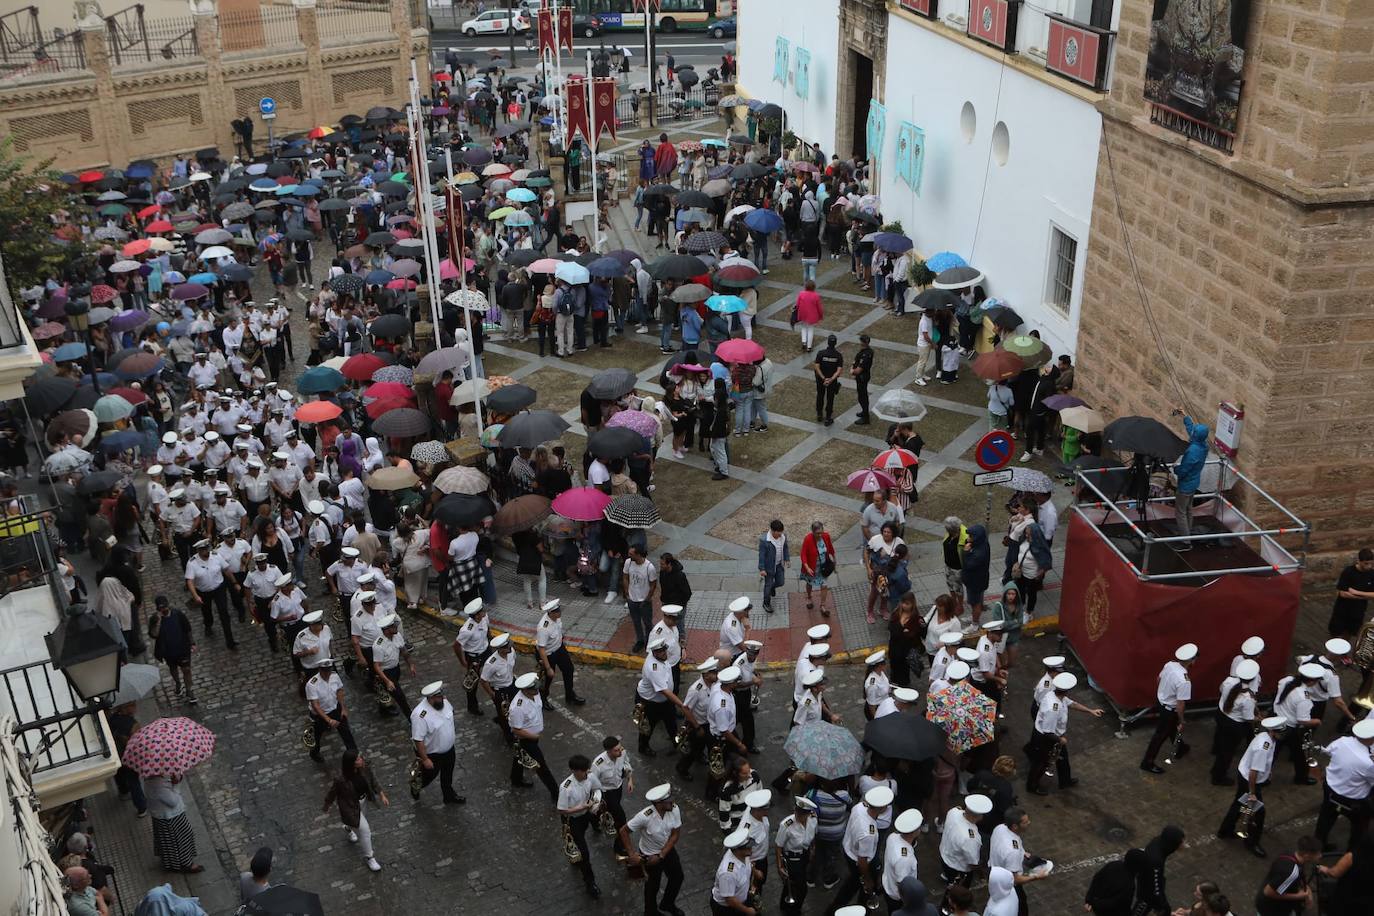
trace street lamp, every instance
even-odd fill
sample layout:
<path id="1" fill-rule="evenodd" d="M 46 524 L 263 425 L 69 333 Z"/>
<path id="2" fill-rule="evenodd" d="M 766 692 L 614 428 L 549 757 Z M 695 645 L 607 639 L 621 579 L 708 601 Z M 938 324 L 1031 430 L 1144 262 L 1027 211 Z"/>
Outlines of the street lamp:
<path id="1" fill-rule="evenodd" d="M 120 679 L 120 659 L 125 647 L 123 635 L 111 617 L 90 610 L 85 603 L 77 603 L 68 607 L 58 628 L 45 636 L 51 664 L 65 674 L 74 689 L 89 704 L 97 704 L 118 691 Z"/>
<path id="2" fill-rule="evenodd" d="M 98 378 L 94 362 L 94 349 L 89 317 L 91 308 L 90 303 L 82 299 L 71 299 L 63 306 L 70 327 L 81 334 L 88 348 L 87 353 L 87 364 L 89 368 L 93 386 L 98 397 L 101 393 Z"/>

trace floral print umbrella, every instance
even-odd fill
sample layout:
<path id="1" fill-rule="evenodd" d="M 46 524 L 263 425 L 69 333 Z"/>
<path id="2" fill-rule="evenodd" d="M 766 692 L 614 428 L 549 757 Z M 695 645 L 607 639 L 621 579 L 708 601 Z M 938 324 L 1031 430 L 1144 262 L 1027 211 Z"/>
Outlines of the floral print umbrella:
<path id="1" fill-rule="evenodd" d="M 960 681 L 943 690 L 930 693 L 927 699 L 927 718 L 941 727 L 947 735 L 950 748 L 958 754 L 993 741 L 996 718 L 996 703 L 968 683 Z"/>
<path id="2" fill-rule="evenodd" d="M 122 762 L 145 778 L 179 776 L 211 756 L 216 742 L 214 733 L 196 721 L 184 717 L 158 718 L 135 732 L 128 742 L 122 756 Z"/>

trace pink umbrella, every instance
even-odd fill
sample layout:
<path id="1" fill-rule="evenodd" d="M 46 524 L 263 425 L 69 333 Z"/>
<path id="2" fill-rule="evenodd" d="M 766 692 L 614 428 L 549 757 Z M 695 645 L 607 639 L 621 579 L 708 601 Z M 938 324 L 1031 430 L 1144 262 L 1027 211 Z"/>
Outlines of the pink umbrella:
<path id="1" fill-rule="evenodd" d="M 551 274 L 555 272 L 560 264 L 565 262 L 552 258 L 544 258 L 534 262 L 529 266 L 528 271 L 532 273 L 547 274 Z"/>
<path id="2" fill-rule="evenodd" d="M 376 382 L 363 391 L 363 397 L 371 399 L 394 398 L 410 401 L 415 400 L 415 394 L 410 387 L 398 382 Z"/>
<path id="3" fill-rule="evenodd" d="M 629 429 L 648 439 L 661 434 L 662 428 L 657 416 L 640 410 L 621 410 L 614 414 L 606 423 L 607 427 L 621 427 Z"/>
<path id="4" fill-rule="evenodd" d="M 392 280 L 385 284 L 386 288 L 392 290 L 414 290 L 417 285 L 415 281 L 402 278 L 398 278 Z"/>
<path id="5" fill-rule="evenodd" d="M 750 363 L 755 362 L 763 358 L 765 352 L 763 347 L 754 341 L 741 338 L 724 341 L 716 349 L 715 354 L 722 362 L 741 363 Z"/>
<path id="6" fill-rule="evenodd" d="M 129 740 L 121 757 L 121 762 L 145 778 L 154 777 L 182 776 L 191 768 L 209 758 L 213 751 L 216 739 L 214 733 L 196 721 L 184 717 L 158 718 L 137 731 Z"/>
<path id="7" fill-rule="evenodd" d="M 870 467 L 885 470 L 893 470 L 911 467 L 919 465 L 919 456 L 909 450 L 902 448 L 891 448 L 878 453 Z"/>
<path id="8" fill-rule="evenodd" d="M 602 519 L 605 509 L 611 502 L 611 496 L 594 487 L 583 487 L 566 490 L 553 500 L 552 508 L 555 513 L 569 519 L 577 521 L 594 521 Z"/>
<path id="9" fill-rule="evenodd" d="M 445 280 L 458 279 L 459 273 L 452 260 L 447 258 L 441 261 L 439 268 L 440 279 Z M 469 258 L 465 258 L 464 261 L 465 270 L 470 271 L 475 266 L 475 262 Z"/>
<path id="10" fill-rule="evenodd" d="M 854 472 L 847 477 L 847 488 L 867 493 L 891 488 L 896 486 L 895 480 L 888 474 L 882 471 L 870 468 Z"/>

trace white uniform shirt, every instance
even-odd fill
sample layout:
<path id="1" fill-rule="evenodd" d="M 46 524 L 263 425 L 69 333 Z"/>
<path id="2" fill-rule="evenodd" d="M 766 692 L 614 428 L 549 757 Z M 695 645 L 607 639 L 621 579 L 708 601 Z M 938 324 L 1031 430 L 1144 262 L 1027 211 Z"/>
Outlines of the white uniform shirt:
<path id="1" fill-rule="evenodd" d="M 1191 699 L 1191 685 L 1187 669 L 1182 664 L 1174 659 L 1165 664 L 1160 673 L 1157 688 L 1157 700 L 1161 706 L 1171 709 L 1180 701 L 1187 701 Z"/>
<path id="2" fill-rule="evenodd" d="M 890 681 L 886 673 L 875 672 L 866 676 L 864 683 L 864 698 L 867 705 L 878 707 L 891 693 Z"/>
<path id="3" fill-rule="evenodd" d="M 488 645 L 489 621 L 487 615 L 483 614 L 480 620 L 469 618 L 464 621 L 455 640 L 465 654 L 479 655 L 487 649 Z"/>
<path id="4" fill-rule="evenodd" d="M 753 869 L 748 861 L 742 860 L 737 856 L 735 850 L 727 850 L 717 868 L 711 894 L 712 898 L 717 904 L 726 905 L 728 899 L 733 898 L 743 904 L 749 893 Z"/>
<path id="5" fill-rule="evenodd" d="M 790 814 L 781 820 L 776 835 L 775 844 L 784 854 L 797 855 L 810 848 L 814 843 L 817 827 L 817 819 L 813 813 L 803 825 L 795 814 Z"/>
<path id="6" fill-rule="evenodd" d="M 1333 663 L 1323 655 L 1298 656 L 1297 662 L 1299 666 L 1310 662 L 1321 666 L 1324 670 L 1324 675 L 1322 680 L 1308 689 L 1309 695 L 1314 702 L 1331 699 L 1342 696 L 1342 690 L 1339 676 L 1336 672 Z"/>
<path id="7" fill-rule="evenodd" d="M 1277 744 L 1276 739 L 1267 732 L 1261 732 L 1253 737 L 1240 760 L 1237 770 L 1242 779 L 1248 780 L 1252 770 L 1256 772 L 1256 785 L 1267 782 L 1272 770 Z"/>
<path id="8" fill-rule="evenodd" d="M 806 674 L 821 667 L 814 663 L 810 657 L 805 657 L 799 660 L 794 669 L 794 703 L 800 704 L 807 690 L 804 684 L 804 678 Z"/>
<path id="9" fill-rule="evenodd" d="M 235 576 L 244 571 L 244 563 L 254 552 L 250 543 L 241 538 L 236 538 L 232 545 L 222 544 L 216 548 L 214 555 L 224 561 L 226 572 L 231 575 Z"/>
<path id="10" fill-rule="evenodd" d="M 536 634 L 536 646 L 543 649 L 547 654 L 551 654 L 563 646 L 563 632 L 561 617 L 557 620 L 552 619 L 546 612 L 540 619 Z"/>
<path id="11" fill-rule="evenodd" d="M 895 699 L 889 694 L 879 703 L 874 714 L 875 719 L 883 717 L 887 715 L 896 713 L 899 711 L 897 707 Z"/>
<path id="12" fill-rule="evenodd" d="M 271 494 L 270 478 L 260 469 L 249 469 L 239 480 L 239 488 L 245 499 L 255 503 L 265 502 Z"/>
<path id="13" fill-rule="evenodd" d="M 1061 697 L 1052 691 L 1042 699 L 1036 714 L 1034 725 L 1035 731 L 1046 735 L 1063 736 L 1066 732 L 1068 722 L 1069 702 L 1068 697 Z"/>
<path id="14" fill-rule="evenodd" d="M 637 686 L 637 696 L 646 702 L 665 703 L 669 702 L 663 692 L 672 690 L 671 670 L 666 661 L 661 662 L 651 656 L 646 658 L 642 666 L 641 677 Z"/>
<path id="15" fill-rule="evenodd" d="M 633 773 L 633 766 L 628 754 L 622 753 L 618 759 L 612 759 L 608 751 L 604 751 L 593 759 L 591 772 L 605 792 L 621 789 L 625 780 Z"/>
<path id="16" fill-rule="evenodd" d="M 822 700 L 821 695 L 809 689 L 798 704 L 793 716 L 793 722 L 797 725 L 802 725 L 822 720 Z"/>
<path id="17" fill-rule="evenodd" d="M 398 667 L 400 662 L 402 651 L 405 647 L 405 640 L 398 632 L 393 638 L 381 634 L 372 642 L 373 658 L 374 663 L 384 671 Z"/>
<path id="18" fill-rule="evenodd" d="M 1021 874 L 1024 869 L 1025 852 L 1018 834 L 1005 824 L 999 824 L 992 832 L 989 849 L 989 867 L 1001 867 L 1007 869 L 1014 875 Z"/>
<path id="19" fill-rule="evenodd" d="M 933 658 L 928 680 L 932 683 L 938 680 L 942 680 L 950 663 L 954 660 L 955 656 L 947 646 L 941 645 Z"/>
<path id="20" fill-rule="evenodd" d="M 889 778 L 881 780 L 868 775 L 861 775 L 859 781 L 859 797 L 865 796 L 870 789 L 881 786 L 886 787 L 896 793 L 898 787 L 895 779 Z M 893 805 L 890 804 L 879 812 L 875 820 L 880 831 L 884 831 L 891 827 L 894 814 Z"/>
<path id="21" fill-rule="evenodd" d="M 213 554 L 203 559 L 197 554 L 188 561 L 185 570 L 185 578 L 192 581 L 198 593 L 203 593 L 220 587 L 224 582 L 227 566 L 223 558 Z"/>
<path id="22" fill-rule="evenodd" d="M 331 652 L 332 632 L 326 623 L 317 636 L 309 627 L 304 628 L 297 634 L 293 646 L 293 654 L 299 657 L 304 668 L 311 669 L 316 668 L 323 661 L 332 657 Z M 299 653 L 308 650 L 308 654 L 300 657 Z"/>
<path id="23" fill-rule="evenodd" d="M 1275 715 L 1284 715 L 1291 724 L 1312 719 L 1312 711 L 1313 703 L 1307 687 L 1300 685 L 1293 688 L 1282 700 L 1278 699 L 1284 692 L 1284 688 L 1293 680 L 1293 676 L 1288 676 L 1281 679 L 1276 686 L 1275 702 L 1273 709 Z"/>
<path id="24" fill-rule="evenodd" d="M 998 665 L 998 644 L 994 642 L 986 635 L 981 635 L 975 647 L 979 657 L 971 674 L 971 680 L 981 683 L 986 683 L 996 672 Z"/>
<path id="25" fill-rule="evenodd" d="M 1325 782 L 1332 792 L 1347 798 L 1356 800 L 1366 798 L 1374 787 L 1374 760 L 1371 756 L 1371 748 L 1352 736 L 1344 736 L 1328 744 L 1325 751 L 1331 756 L 1325 768 Z"/>
<path id="26" fill-rule="evenodd" d="M 171 528 L 175 534 L 184 535 L 190 534 L 201 515 L 200 511 L 190 500 L 180 505 L 174 502 L 163 510 L 163 519 Z"/>
<path id="27" fill-rule="evenodd" d="M 732 655 L 738 653 L 745 638 L 745 628 L 736 615 L 732 612 L 727 614 L 720 627 L 719 634 L 720 647 L 731 651 Z"/>
<path id="28" fill-rule="evenodd" d="M 308 445 L 303 442 L 299 442 L 293 447 L 287 447 L 283 449 L 290 455 L 294 464 L 303 472 L 308 462 L 314 460 L 316 456 L 314 450 Z M 316 492 L 318 492 L 318 485 L 316 485 Z"/>
<path id="29" fill-rule="evenodd" d="M 651 805 L 641 810 L 627 821 L 626 827 L 632 835 L 637 835 L 637 845 L 640 853 L 646 856 L 660 853 L 669 840 L 673 831 L 681 827 L 681 811 L 675 804 L 667 813 L 661 813 Z"/>
<path id="30" fill-rule="evenodd" d="M 162 517 L 164 510 L 171 505 L 167 490 L 162 484 L 155 481 L 149 481 L 146 494 L 148 504 L 156 517 Z"/>
<path id="31" fill-rule="evenodd" d="M 1258 686 L 1258 677 L 1246 683 L 1245 687 L 1235 695 L 1230 711 L 1222 710 L 1223 714 L 1234 721 L 1244 723 L 1254 721 L 1256 714 L 1256 705 L 1255 692 Z M 1220 702 L 1224 702 L 1232 689 L 1240 682 L 1238 678 L 1232 676 L 1224 679 L 1220 686 Z"/>
<path id="32" fill-rule="evenodd" d="M 771 828 L 769 819 L 766 814 L 760 819 L 756 819 L 747 809 L 739 822 L 739 829 L 744 829 L 748 831 L 752 847 L 750 858 L 755 863 L 768 858 L 770 846 Z"/>
<path id="33" fill-rule="evenodd" d="M 740 678 L 737 684 L 739 689 L 754 689 L 755 671 L 754 662 L 750 661 L 747 651 L 742 651 L 733 659 L 732 664 L 740 670 Z"/>
<path id="34" fill-rule="evenodd" d="M 881 881 L 882 890 L 889 898 L 900 900 L 901 896 L 899 890 L 900 882 L 908 877 L 917 877 L 917 863 L 914 847 L 899 834 L 894 832 L 888 836 L 884 851 Z"/>
<path id="35" fill-rule="evenodd" d="M 1053 693 L 1053 680 L 1054 674 L 1051 672 L 1045 674 L 1038 680 L 1033 689 L 1033 699 L 1035 707 L 1038 711 L 1041 702 L 1046 695 Z"/>
<path id="36" fill-rule="evenodd" d="M 718 683 L 712 686 L 709 704 L 709 710 L 707 718 L 711 735 L 717 737 L 734 731 L 736 723 L 736 709 L 733 694 L 723 691 Z"/>
<path id="37" fill-rule="evenodd" d="M 966 818 L 963 809 L 956 807 L 948 811 L 940 845 L 941 860 L 951 869 L 962 872 L 972 871 L 979 864 L 981 853 L 981 839 L 976 825 Z"/>
<path id="38" fill-rule="evenodd" d="M 705 678 L 701 677 L 689 688 L 683 700 L 685 706 L 696 716 L 698 723 L 705 723 L 709 712 L 713 685 L 706 682 Z"/>
<path id="39" fill-rule="evenodd" d="M 282 449 L 286 440 L 287 433 L 292 429 L 292 423 L 283 417 L 268 420 L 264 427 L 264 434 L 274 449 Z"/>
<path id="40" fill-rule="evenodd" d="M 513 673 L 516 657 L 516 653 L 512 650 L 503 657 L 499 651 L 493 653 L 484 661 L 480 674 L 480 679 L 486 682 L 495 689 L 510 687 L 514 679 Z"/>
<path id="41" fill-rule="evenodd" d="M 267 470 L 267 476 L 271 484 L 285 494 L 290 495 L 295 492 L 302 477 L 300 470 L 295 465 L 285 461 L 281 466 L 274 465 Z"/>
<path id="42" fill-rule="evenodd" d="M 255 564 L 245 577 L 244 584 L 256 598 L 272 599 L 279 592 L 274 582 L 284 573 L 270 563 L 264 568 L 260 568 Z"/>
<path id="43" fill-rule="evenodd" d="M 317 703 L 326 715 L 331 714 L 339 707 L 337 694 L 343 685 L 337 674 L 332 672 L 318 672 L 308 680 L 305 689 L 306 698 L 308 709 L 313 712 L 312 702 Z"/>
<path id="44" fill-rule="evenodd" d="M 270 616 L 279 623 L 284 624 L 292 623 L 300 619 L 304 613 L 304 602 L 306 595 L 302 590 L 293 586 L 290 592 L 283 592 L 279 590 L 273 597 L 270 606 Z"/>
<path id="45" fill-rule="evenodd" d="M 359 638 L 360 644 L 364 647 L 370 646 L 381 634 L 381 629 L 378 625 L 379 618 L 375 611 L 369 612 L 363 609 L 359 609 L 352 616 L 350 623 L 350 635 Z"/>
<path id="46" fill-rule="evenodd" d="M 593 792 L 599 792 L 602 788 L 595 775 L 589 773 L 588 778 L 579 781 L 576 776 L 571 774 L 560 784 L 557 801 L 557 810 L 561 813 L 568 813 L 572 809 L 584 806 L 590 802 Z"/>
<path id="47" fill-rule="evenodd" d="M 355 559 L 352 563 L 348 564 L 340 560 L 332 564 L 327 571 L 328 576 L 334 577 L 339 594 L 352 595 L 357 592 L 357 579 L 367 571 L 368 567 Z"/>
<path id="48" fill-rule="evenodd" d="M 508 723 L 512 729 L 519 729 L 531 732 L 536 738 L 542 733 L 544 726 L 542 711 L 542 702 L 537 695 L 532 698 L 521 692 L 514 698 L 510 704 Z"/>
<path id="49" fill-rule="evenodd" d="M 842 842 L 842 849 L 851 861 L 857 862 L 861 856 L 872 862 L 878 852 L 879 828 L 864 804 L 860 803 L 854 806 L 850 811 Z"/>
<path id="50" fill-rule="evenodd" d="M 415 706 L 411 714 L 411 741 L 422 741 L 426 753 L 443 753 L 453 749 L 455 740 L 454 713 L 452 705 L 445 698 L 441 708 L 436 709 L 428 699 L 424 699 Z"/>
<path id="51" fill-rule="evenodd" d="M 649 634 L 648 643 L 652 643 L 656 639 L 661 638 L 665 640 L 667 651 L 667 663 L 670 667 L 679 665 L 681 660 L 681 649 L 679 633 L 676 626 L 669 626 L 666 621 L 661 620 L 654 625 Z"/>

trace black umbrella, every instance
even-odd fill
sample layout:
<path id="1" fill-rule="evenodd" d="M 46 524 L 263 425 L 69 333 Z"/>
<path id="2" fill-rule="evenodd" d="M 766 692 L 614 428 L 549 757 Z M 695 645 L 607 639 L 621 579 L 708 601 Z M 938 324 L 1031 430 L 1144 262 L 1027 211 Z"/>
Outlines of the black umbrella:
<path id="1" fill-rule="evenodd" d="M 397 314 L 387 314 L 379 317 L 370 324 L 368 329 L 370 333 L 376 337 L 389 338 L 403 337 L 411 332 L 412 326 L 410 320 L 403 315 Z"/>
<path id="2" fill-rule="evenodd" d="M 369 247 L 376 248 L 381 248 L 395 244 L 397 240 L 395 236 L 389 231 L 379 231 L 370 233 L 363 242 Z"/>
<path id="3" fill-rule="evenodd" d="M 328 281 L 332 289 L 339 293 L 351 295 L 359 292 L 365 285 L 363 278 L 355 274 L 345 273 Z"/>
<path id="4" fill-rule="evenodd" d="M 700 82 L 700 77 L 693 69 L 677 70 L 677 79 L 684 89 L 690 88 Z"/>
<path id="5" fill-rule="evenodd" d="M 366 111 L 365 120 L 371 122 L 385 121 L 396 115 L 396 111 L 388 106 L 376 106 Z"/>
<path id="6" fill-rule="evenodd" d="M 489 410 L 493 413 L 511 415 L 532 405 L 536 401 L 537 393 L 534 389 L 522 384 L 514 384 L 505 386 L 491 393 L 484 399 Z"/>
<path id="7" fill-rule="evenodd" d="M 644 193 L 644 197 L 657 196 L 673 196 L 678 193 L 678 189 L 671 185 L 667 184 L 655 184 L 646 189 Z"/>
<path id="8" fill-rule="evenodd" d="M 61 408 L 71 400 L 77 389 L 77 383 L 71 379 L 56 377 L 47 377 L 39 380 L 26 389 L 24 399 L 31 416 L 41 418 Z"/>
<path id="9" fill-rule="evenodd" d="M 504 259 L 507 264 L 520 267 L 526 267 L 545 256 L 539 249 L 516 249 L 509 252 Z"/>
<path id="10" fill-rule="evenodd" d="M 494 132 L 494 136 L 498 138 L 504 138 L 531 129 L 533 125 L 528 121 L 516 121 L 503 125 Z"/>
<path id="11" fill-rule="evenodd" d="M 1126 452 L 1160 458 L 1170 462 L 1178 459 L 1187 448 L 1187 443 L 1161 422 L 1153 418 L 1137 416 L 1128 416 L 1116 420 L 1106 426 L 1103 432 L 1103 439 L 1107 447 L 1117 452 Z"/>
<path id="12" fill-rule="evenodd" d="M 992 320 L 994 326 L 1003 330 L 1013 330 L 1024 322 L 1022 317 L 1009 306 L 993 306 L 984 309 L 983 315 Z"/>
<path id="13" fill-rule="evenodd" d="M 397 407 L 381 415 L 372 425 L 373 431 L 378 434 L 391 437 L 411 437 L 423 435 L 429 432 L 432 426 L 429 416 L 418 409 L 406 407 Z"/>
<path id="14" fill-rule="evenodd" d="M 981 282 L 985 279 L 983 272 L 975 268 L 967 266 L 948 268 L 937 275 L 931 286 L 938 289 L 961 289 L 971 287 Z"/>
<path id="15" fill-rule="evenodd" d="M 588 439 L 587 448 L 589 452 L 599 458 L 606 459 L 625 458 L 645 450 L 646 444 L 643 436 L 631 429 L 623 427 L 608 427 L 597 431 Z"/>
<path id="16" fill-rule="evenodd" d="M 685 247 L 689 253 L 700 254 L 719 250 L 724 246 L 729 244 L 729 240 L 721 233 L 711 230 L 695 232 L 686 239 Z"/>
<path id="17" fill-rule="evenodd" d="M 78 492 L 84 495 L 94 495 L 108 491 L 120 481 L 123 476 L 119 471 L 106 470 L 87 474 L 78 482 Z"/>
<path id="18" fill-rule="evenodd" d="M 668 255 L 653 262 L 647 266 L 647 270 L 652 278 L 660 280 L 684 280 L 710 272 L 709 268 L 704 261 L 694 256 L 686 255 Z"/>
<path id="19" fill-rule="evenodd" d="M 624 368 L 610 368 L 597 373 L 588 385 L 586 390 L 591 395 L 599 400 L 615 400 L 634 390 L 637 383 L 637 376 L 629 370 Z"/>
<path id="20" fill-rule="evenodd" d="M 947 738 L 941 728 L 921 715 L 911 712 L 899 712 L 868 721 L 862 740 L 864 746 L 890 760 L 920 761 L 934 758 L 943 751 Z"/>
<path id="21" fill-rule="evenodd" d="M 382 182 L 377 185 L 377 191 L 386 197 L 401 198 L 408 196 L 411 190 L 409 186 L 403 182 L 387 180 Z"/>
<path id="22" fill-rule="evenodd" d="M 497 436 L 498 442 L 504 447 L 520 447 L 533 448 L 543 443 L 557 439 L 571 425 L 556 413 L 550 410 L 542 409 L 519 414 L 504 425 Z"/>
<path id="23" fill-rule="evenodd" d="M 754 140 L 746 134 L 733 134 L 729 136 L 728 141 L 731 144 L 743 146 L 753 146 Z"/>
<path id="24" fill-rule="evenodd" d="M 647 529 L 661 521 L 661 516 L 654 502 L 646 497 L 636 494 L 623 494 L 614 498 L 603 512 L 604 517 L 611 522 L 625 528 Z"/>
<path id="25" fill-rule="evenodd" d="M 1085 474 L 1085 478 L 1109 498 L 1117 499 L 1129 481 L 1129 470 L 1118 461 L 1093 455 L 1082 455 L 1071 462 L 1063 469 L 1070 472 L 1076 471 L 1097 472 Z"/>
<path id="26" fill-rule="evenodd" d="M 877 226 L 881 224 L 881 220 L 878 215 L 865 210 L 851 209 L 847 209 L 844 214 L 847 219 L 854 220 L 872 226 Z"/>
<path id="27" fill-rule="evenodd" d="M 309 229 L 301 228 L 294 228 L 287 231 L 286 236 L 290 241 L 310 241 L 314 239 L 313 233 Z"/>
<path id="28" fill-rule="evenodd" d="M 769 173 L 769 169 L 757 163 L 744 163 L 735 167 L 731 173 L 730 177 L 731 181 L 750 180 L 762 177 Z"/>
<path id="29" fill-rule="evenodd" d="M 266 176 L 274 178 L 284 177 L 291 174 L 292 170 L 290 163 L 283 161 L 274 161 L 268 165 Z"/>
<path id="30" fill-rule="evenodd" d="M 477 184 L 468 184 L 460 187 L 460 195 L 465 202 L 470 202 L 479 198 L 483 195 L 484 191 L 481 185 Z"/>
<path id="31" fill-rule="evenodd" d="M 101 396 L 92 385 L 86 384 L 77 388 L 73 396 L 65 405 L 67 409 L 92 409 Z"/>
<path id="32" fill-rule="evenodd" d="M 625 264 L 613 257 L 600 256 L 586 265 L 590 276 L 597 278 L 614 278 L 624 276 L 627 269 Z"/>
<path id="33" fill-rule="evenodd" d="M 471 166 L 482 166 L 492 161 L 492 155 L 490 151 L 482 147 L 473 145 L 468 147 L 463 150 L 461 155 L 462 161 Z"/>
<path id="34" fill-rule="evenodd" d="M 451 494 L 441 499 L 434 509 L 434 518 L 442 523 L 453 526 L 469 526 L 478 524 L 485 518 L 494 514 L 496 510 L 494 505 L 490 499 L 482 495 Z"/>
<path id="35" fill-rule="evenodd" d="M 325 916 L 319 895 L 286 885 L 276 885 L 262 891 L 254 896 L 243 908 L 244 916 Z"/>
<path id="36" fill-rule="evenodd" d="M 254 273 L 253 269 L 243 264 L 231 264 L 224 268 L 221 274 L 223 278 L 231 282 L 249 282 L 253 279 Z"/>
<path id="37" fill-rule="evenodd" d="M 911 308 L 918 310 L 928 309 L 935 310 L 956 308 L 959 301 L 957 296 L 951 292 L 941 289 L 929 288 L 920 292 L 913 302 Z"/>
<path id="38" fill-rule="evenodd" d="M 321 212 L 341 211 L 350 209 L 352 206 L 348 201 L 341 198 L 327 198 L 319 202 L 318 207 Z"/>
<path id="39" fill-rule="evenodd" d="M 709 208 L 713 203 L 713 199 L 708 195 L 700 191 L 694 190 L 688 190 L 680 193 L 675 200 L 675 205 L 680 208 L 688 208 L 692 207 Z"/>
<path id="40" fill-rule="evenodd" d="M 768 103 L 760 107 L 756 113 L 756 117 L 761 119 L 776 118 L 780 118 L 783 112 L 781 107 L 775 103 Z"/>

